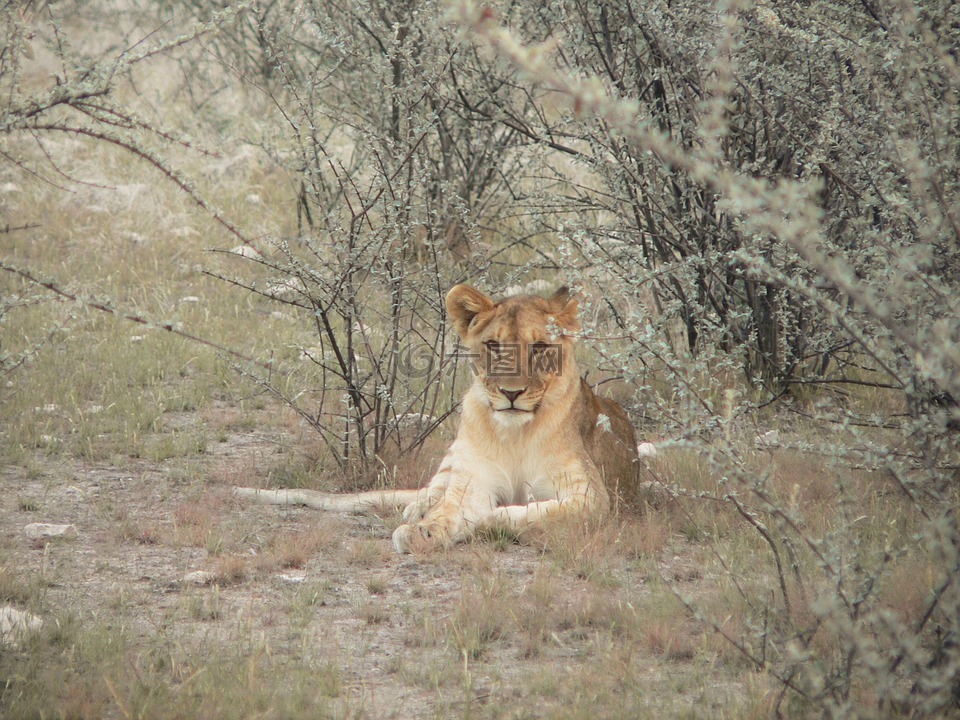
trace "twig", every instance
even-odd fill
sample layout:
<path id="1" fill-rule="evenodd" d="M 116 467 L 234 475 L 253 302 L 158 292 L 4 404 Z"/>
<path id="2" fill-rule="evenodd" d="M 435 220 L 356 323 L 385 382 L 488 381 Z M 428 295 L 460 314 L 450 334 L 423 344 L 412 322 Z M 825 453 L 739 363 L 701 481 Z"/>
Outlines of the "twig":
<path id="1" fill-rule="evenodd" d="M 224 353 L 272 372 L 277 372 L 272 364 L 263 362 L 237 351 L 210 340 L 180 329 L 172 322 L 156 322 L 141 315 L 121 310 L 111 306 L 102 301 L 76 294 L 61 288 L 56 282 L 39 278 L 29 271 L 14 267 L 0 260 L 0 269 L 16 275 L 65 299 L 124 319 L 151 328 L 165 331 Z"/>

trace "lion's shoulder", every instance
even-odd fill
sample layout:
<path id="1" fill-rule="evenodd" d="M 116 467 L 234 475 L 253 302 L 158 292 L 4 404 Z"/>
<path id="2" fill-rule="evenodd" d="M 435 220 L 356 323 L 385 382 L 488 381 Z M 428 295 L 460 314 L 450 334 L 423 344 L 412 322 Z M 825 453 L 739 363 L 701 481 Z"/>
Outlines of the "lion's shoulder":
<path id="1" fill-rule="evenodd" d="M 616 400 L 596 394 L 586 380 L 581 379 L 579 390 L 583 407 L 579 420 L 579 430 L 585 449 L 597 467 L 611 497 L 617 499 L 617 504 L 630 506 L 635 504 L 639 469 L 635 431 L 626 411 Z"/>

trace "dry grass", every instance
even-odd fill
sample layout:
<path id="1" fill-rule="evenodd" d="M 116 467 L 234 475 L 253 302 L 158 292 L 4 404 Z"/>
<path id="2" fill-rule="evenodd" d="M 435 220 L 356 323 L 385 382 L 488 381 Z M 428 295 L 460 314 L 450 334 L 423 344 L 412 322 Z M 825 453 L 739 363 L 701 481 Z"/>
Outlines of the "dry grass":
<path id="1" fill-rule="evenodd" d="M 255 557 L 254 566 L 258 573 L 270 573 L 278 571 L 303 569 L 317 553 L 327 553 L 340 550 L 342 526 L 334 523 L 318 523 L 308 529 L 295 531 L 279 530 L 273 536 L 268 538 Z"/>
<path id="2" fill-rule="evenodd" d="M 566 518 L 548 523 L 545 527 L 533 529 L 522 538 L 541 550 L 552 560 L 582 579 L 588 579 L 603 575 L 614 555 L 618 528 L 616 522 L 581 518 Z"/>
<path id="3" fill-rule="evenodd" d="M 151 519 L 133 519 L 118 513 L 116 529 L 118 540 L 132 542 L 145 545 L 153 545 L 167 541 L 167 535 L 158 521 Z"/>
<path id="4" fill-rule="evenodd" d="M 619 525 L 615 538 L 615 549 L 618 555 L 629 560 L 642 561 L 654 564 L 664 551 L 671 540 L 673 531 L 668 522 L 658 511 L 650 510 L 643 514 Z"/>
<path id="5" fill-rule="evenodd" d="M 216 557 L 213 567 L 214 582 L 220 586 L 230 585 L 242 582 L 249 574 L 249 560 L 241 555 L 226 554 Z"/>
<path id="6" fill-rule="evenodd" d="M 495 686 L 501 708 L 540 708 L 534 716 L 595 717 L 694 717 L 707 701 L 721 717 L 766 717 L 776 697 L 769 684 L 754 674 L 738 650 L 708 626 L 695 622 L 677 596 L 695 595 L 698 607 L 734 639 L 744 639 L 750 626 L 761 621 L 740 593 L 759 598 L 771 590 L 770 564 L 757 562 L 756 542 L 741 539 L 717 504 L 688 499 L 693 510 L 665 507 L 598 523 L 560 523 L 501 546 L 487 540 L 412 560 L 396 558 L 387 539 L 358 534 L 351 519 L 339 516 L 238 505 L 219 488 L 230 476 L 210 473 L 217 480 L 184 496 L 169 495 L 167 522 L 142 510 L 125 514 L 115 541 L 124 547 L 201 551 L 200 566 L 213 572 L 215 586 L 186 591 L 169 617 L 204 628 L 183 635 L 161 663 L 136 670 L 161 695 L 175 682 L 197 687 L 190 704 L 173 700 L 170 707 L 222 715 L 230 711 L 204 692 L 192 643 L 211 632 L 222 639 L 202 653 L 212 660 L 220 686 L 269 714 L 292 706 L 276 704 L 272 688 L 291 671 L 306 707 L 349 717 L 351 703 L 342 703 L 354 684 L 354 652 L 367 661 L 384 662 L 378 650 L 385 637 L 403 638 L 390 652 L 390 683 L 435 699 L 450 717 L 466 716 L 464 700 L 488 693 Z M 100 677 L 109 677 L 113 687 L 84 674 L 43 705 L 57 712 L 106 713 L 120 706 L 158 717 L 142 704 L 142 689 L 120 670 L 117 653 L 134 651 L 141 657 L 164 633 L 110 641 L 115 650 L 92 660 Z M 889 580 L 890 605 L 914 614 L 925 596 L 906 592 L 921 580 L 906 562 Z M 741 543 L 748 551 L 735 586 L 713 555 L 717 545 Z M 0 575 L 6 595 L 35 608 L 41 595 L 24 588 L 24 578 Z M 300 583 L 281 586 L 279 598 L 259 608 L 250 601 L 289 574 L 306 578 Z M 811 646 L 828 655 L 835 650 L 830 634 L 821 630 L 810 639 Z M 821 505 L 821 496 L 813 491 L 796 502 L 807 512 Z M 796 600 L 794 621 L 799 625 L 812 621 L 812 614 Z M 242 680 L 228 668 L 239 653 L 248 669 Z M 686 523 L 703 521 L 707 531 L 691 539 Z M 666 468 L 690 467 L 688 459 L 660 458 Z M 115 520 L 122 503 L 117 499 L 100 516 Z M 337 624 L 352 623 L 346 636 L 330 634 Z M 125 601 L 118 612 L 134 613 L 138 603 Z M 99 626 L 89 632 L 109 639 L 109 627 Z M 31 686 L 36 693 L 50 675 L 42 675 Z M 160 535 L 156 543 L 144 546 L 144 536 Z M 322 660 L 306 659 L 324 648 Z"/>
<path id="7" fill-rule="evenodd" d="M 487 647 L 505 634 L 507 620 L 504 611 L 506 605 L 502 583 L 498 577 L 490 575 L 482 578 L 478 583 L 466 583 L 453 613 L 447 623 L 446 630 L 448 640 L 458 656 L 467 660 L 476 660 L 482 657 Z"/>
<path id="8" fill-rule="evenodd" d="M 173 515 L 173 539 L 176 543 L 192 547 L 204 547 L 214 555 L 223 551 L 226 540 L 224 533 L 224 518 L 227 502 L 223 493 L 204 493 L 198 497 L 182 502 L 176 506 Z"/>

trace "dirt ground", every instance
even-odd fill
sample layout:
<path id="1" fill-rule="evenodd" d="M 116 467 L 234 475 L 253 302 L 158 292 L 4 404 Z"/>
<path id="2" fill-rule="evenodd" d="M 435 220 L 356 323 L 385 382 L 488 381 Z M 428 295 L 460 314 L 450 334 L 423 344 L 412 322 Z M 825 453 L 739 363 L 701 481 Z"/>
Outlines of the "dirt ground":
<path id="1" fill-rule="evenodd" d="M 697 568 L 696 552 L 679 539 L 668 539 L 655 558 L 621 548 L 625 525 L 589 532 L 559 552 L 543 543 L 492 538 L 425 556 L 397 556 L 389 540 L 393 517 L 346 516 L 299 508 L 268 507 L 242 503 L 229 494 L 230 484 L 262 483 L 286 450 L 275 434 L 253 430 L 223 434 L 200 455 L 161 462 L 137 458 L 98 462 L 38 456 L 30 470 L 7 465 L 0 476 L 0 536 L 19 573 L 42 578 L 45 621 L 70 612 L 84 622 L 122 623 L 134 646 L 150 647 L 160 638 L 179 647 L 196 662 L 217 649 L 322 669 L 315 682 L 350 716 L 378 718 L 489 717 L 578 717 L 600 698 L 595 717 L 629 717 L 630 708 L 704 710 L 723 706 L 741 691 L 735 683 L 695 680 L 709 669 L 701 653 L 671 639 L 663 624 L 644 631 L 643 606 L 666 585 L 688 593 L 706 580 Z M 77 537 L 49 542 L 29 540 L 23 527 L 38 522 L 75 525 Z M 611 666 L 620 675 L 584 692 L 576 688 Z M 185 412 L 175 420 L 186 427 L 204 418 Z"/>

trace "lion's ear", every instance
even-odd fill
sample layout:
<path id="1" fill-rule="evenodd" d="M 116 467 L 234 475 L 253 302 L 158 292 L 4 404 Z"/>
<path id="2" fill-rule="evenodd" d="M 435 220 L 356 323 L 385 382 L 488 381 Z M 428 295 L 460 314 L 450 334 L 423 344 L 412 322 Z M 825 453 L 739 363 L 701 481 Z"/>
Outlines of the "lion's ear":
<path id="1" fill-rule="evenodd" d="M 465 284 L 458 284 L 449 291 L 446 298 L 446 304 L 447 310 L 457 332 L 461 338 L 466 339 L 471 323 L 477 315 L 493 308 L 495 304 L 490 298 L 479 291 Z"/>
<path id="2" fill-rule="evenodd" d="M 579 316 L 579 298 L 577 294 L 573 293 L 565 286 L 560 288 L 551 296 L 550 301 L 555 309 L 555 320 L 558 326 L 563 330 L 571 333 L 576 332 L 580 329 Z"/>

